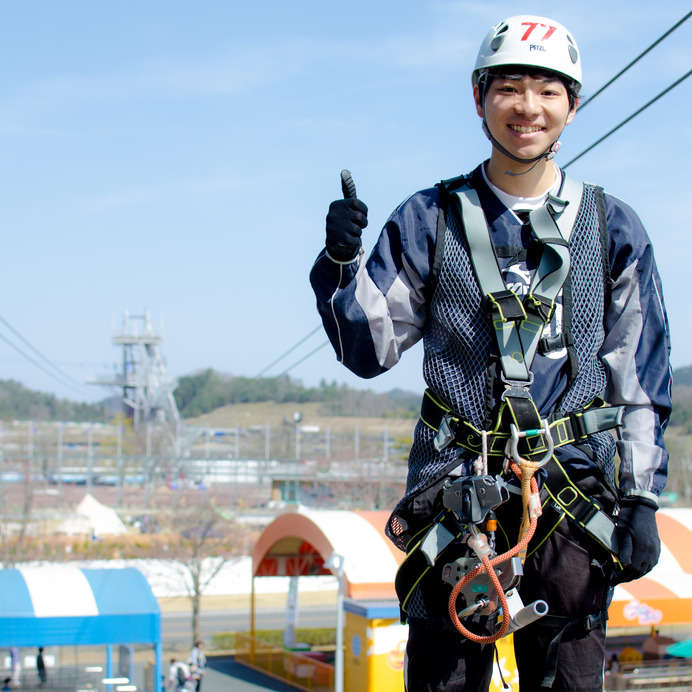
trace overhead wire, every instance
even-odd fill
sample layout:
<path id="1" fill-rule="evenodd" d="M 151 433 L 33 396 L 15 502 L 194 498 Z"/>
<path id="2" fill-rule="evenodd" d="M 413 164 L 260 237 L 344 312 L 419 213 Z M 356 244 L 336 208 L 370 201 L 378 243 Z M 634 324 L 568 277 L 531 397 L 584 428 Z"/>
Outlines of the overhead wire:
<path id="1" fill-rule="evenodd" d="M 681 19 L 650 45 L 641 53 L 607 82 L 588 98 L 581 102 L 577 110 L 581 110 L 616 81 L 619 77 L 623 75 L 643 57 L 668 36 L 679 27 L 688 19 L 692 16 L 692 10 Z"/>
<path id="2" fill-rule="evenodd" d="M 81 388 L 83 384 L 74 378 L 43 354 L 14 327 L 4 318 L 0 315 L 0 322 L 3 324 L 35 354 L 46 364 L 56 372 L 59 376 L 68 380 L 77 386 Z"/>
<path id="3" fill-rule="evenodd" d="M 4 335 L 0 334 L 0 339 L 6 343 L 23 357 L 37 367 L 51 378 L 72 389 L 75 391 L 81 391 L 70 382 L 62 379 L 24 351 Z"/>
<path id="4" fill-rule="evenodd" d="M 323 348 L 329 344 L 330 342 L 327 340 L 300 359 L 294 363 L 282 372 L 278 377 L 281 377 L 287 374 L 291 370 L 303 362 Z"/>
<path id="5" fill-rule="evenodd" d="M 597 146 L 614 133 L 641 113 L 654 103 L 681 83 L 692 74 L 692 69 L 685 74 L 632 114 L 600 138 L 563 166 L 561 167 L 565 169 Z"/>
<path id="6" fill-rule="evenodd" d="M 588 98 L 583 101 L 578 107 L 579 111 L 601 94 L 653 49 L 671 34 L 692 16 L 692 11 L 690 11 L 652 43 L 636 57 Z M 692 69 L 677 80 L 608 132 L 562 167 L 564 169 L 592 150 L 630 121 L 636 117 L 666 94 L 676 87 L 692 74 Z M 257 377 L 261 376 L 302 344 L 320 329 L 320 325 L 260 372 Z M 285 370 L 280 376 L 284 375 L 326 346 L 330 342 L 326 341 Z"/>
<path id="7" fill-rule="evenodd" d="M 293 346 L 286 351 L 266 367 L 255 376 L 258 378 L 277 364 L 301 345 L 322 328 L 322 325 L 319 325 L 299 341 Z"/>

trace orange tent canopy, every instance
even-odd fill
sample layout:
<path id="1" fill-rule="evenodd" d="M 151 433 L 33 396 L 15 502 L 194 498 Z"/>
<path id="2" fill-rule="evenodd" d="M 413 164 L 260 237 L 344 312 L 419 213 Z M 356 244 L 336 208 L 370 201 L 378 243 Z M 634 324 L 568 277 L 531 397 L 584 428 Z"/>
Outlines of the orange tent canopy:
<path id="1" fill-rule="evenodd" d="M 397 569 L 404 557 L 384 535 L 384 528 L 390 512 L 315 511 L 288 512 L 278 517 L 264 530 L 253 551 L 253 578 L 263 576 L 300 576 L 333 574 L 334 570 L 324 566 L 334 552 L 344 558 L 344 595 L 354 599 L 396 599 L 394 581 Z M 650 574 L 636 581 L 616 586 L 609 612 L 609 628 L 661 625 L 692 624 L 692 508 L 659 509 L 657 516 L 663 551 L 659 563 Z"/>
<path id="2" fill-rule="evenodd" d="M 398 566 L 405 556 L 385 537 L 384 528 L 390 512 L 308 511 L 286 513 L 278 517 L 264 530 L 252 553 L 253 577 L 268 576 L 301 576 L 331 574 L 335 571 L 324 566 L 333 553 L 344 557 L 345 595 L 356 599 L 395 599 L 394 580 Z"/>
<path id="3" fill-rule="evenodd" d="M 686 508 L 659 509 L 656 516 L 662 545 L 661 559 L 652 572 L 636 581 L 617 586 L 609 611 L 609 628 L 663 625 L 692 624 L 692 509 Z"/>

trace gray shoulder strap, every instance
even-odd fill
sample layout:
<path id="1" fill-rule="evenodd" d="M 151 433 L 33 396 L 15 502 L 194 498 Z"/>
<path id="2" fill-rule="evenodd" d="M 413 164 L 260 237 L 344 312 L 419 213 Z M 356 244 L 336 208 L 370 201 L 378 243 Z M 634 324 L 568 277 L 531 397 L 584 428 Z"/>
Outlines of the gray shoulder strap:
<path id="1" fill-rule="evenodd" d="M 559 196 L 562 201 L 567 202 L 562 210 L 555 214 L 555 221 L 564 240 L 569 241 L 572 231 L 582 200 L 584 187 L 583 183 L 572 178 L 562 171 L 563 181 Z"/>
<path id="2" fill-rule="evenodd" d="M 530 222 L 537 240 L 543 244 L 543 252 L 528 295 L 519 314 L 507 318 L 502 309 L 493 313 L 493 325 L 504 373 L 508 379 L 527 382 L 530 378 L 529 370 L 539 342 L 543 326 L 551 317 L 556 299 L 569 273 L 570 261 L 568 243 L 583 195 L 583 184 L 564 175 L 560 197 L 549 196 L 546 204 L 530 213 Z M 508 299 L 508 290 L 499 268 L 481 203 L 476 191 L 466 186 L 456 191 L 455 196 L 461 216 L 472 262 L 482 293 L 499 308 L 499 301 Z"/>

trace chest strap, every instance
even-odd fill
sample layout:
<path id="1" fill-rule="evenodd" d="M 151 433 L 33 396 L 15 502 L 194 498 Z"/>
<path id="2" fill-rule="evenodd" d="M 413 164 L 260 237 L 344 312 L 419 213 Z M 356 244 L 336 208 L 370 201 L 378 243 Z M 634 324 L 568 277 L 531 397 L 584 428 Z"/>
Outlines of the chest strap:
<path id="1" fill-rule="evenodd" d="M 598 405 L 602 402 L 595 402 L 592 406 L 582 411 L 568 414 L 555 414 L 548 418 L 549 430 L 555 448 L 570 444 L 580 444 L 585 442 L 589 436 L 595 433 L 620 428 L 624 407 Z M 477 454 L 481 454 L 483 450 L 482 442 L 483 436 L 481 431 L 457 415 L 428 388 L 423 397 L 420 416 L 423 423 L 436 432 L 435 444 L 438 449 L 443 449 L 451 444 L 464 448 Z M 511 437 L 510 432 L 497 429 L 487 433 L 487 456 L 501 457 L 505 455 L 507 444 Z M 530 445 L 530 454 L 539 454 L 546 451 L 544 436 L 526 437 L 525 444 Z"/>
<path id="2" fill-rule="evenodd" d="M 513 441 L 515 454 L 541 465 L 550 457 L 556 443 L 560 445 L 577 439 L 578 428 L 567 431 L 567 421 L 555 427 L 555 440 L 529 394 L 533 376 L 531 368 L 534 357 L 541 344 L 544 328 L 552 319 L 559 294 L 570 272 L 569 239 L 583 195 L 583 185 L 564 175 L 559 198 L 549 193 L 543 205 L 529 212 L 529 224 L 540 251 L 540 258 L 526 295 L 521 296 L 508 289 L 500 268 L 483 208 L 477 192 L 467 179 L 456 187 L 445 186 L 460 217 L 476 279 L 484 299 L 498 351 L 501 377 L 505 385 L 495 433 L 500 429 L 509 430 L 525 439 Z M 457 437 L 453 417 L 443 414 L 435 444 L 439 452 Z M 466 435 L 460 444 L 477 451 Z M 423 418 L 435 429 L 435 421 Z"/>

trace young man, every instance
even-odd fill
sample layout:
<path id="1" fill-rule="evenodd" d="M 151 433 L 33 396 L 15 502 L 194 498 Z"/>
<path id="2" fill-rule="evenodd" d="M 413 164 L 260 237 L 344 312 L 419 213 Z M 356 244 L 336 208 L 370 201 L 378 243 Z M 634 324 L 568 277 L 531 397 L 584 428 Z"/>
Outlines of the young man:
<path id="1" fill-rule="evenodd" d="M 651 243 L 638 217 L 627 205 L 596 187 L 569 179 L 553 162 L 563 128 L 575 117 L 581 83 L 581 61 L 576 41 L 562 25 L 544 17 L 516 16 L 496 24 L 482 43 L 472 77 L 476 108 L 491 145 L 490 158 L 471 173 L 414 194 L 393 211 L 368 259 L 360 239 L 367 222 L 367 206 L 353 198 L 333 201 L 327 217 L 326 245 L 310 273 L 318 308 L 339 360 L 360 376 L 373 377 L 395 365 L 405 350 L 423 338 L 426 390 L 411 452 L 406 492 L 389 519 L 388 535 L 408 556 L 396 580 L 409 630 L 406 674 L 407 692 L 488 690 L 495 639 L 519 622 L 503 593 L 518 585 L 522 604 L 543 616 L 513 633 L 522 690 L 600 691 L 602 687 L 606 615 L 613 584 L 638 578 L 652 569 L 661 551 L 656 524 L 657 497 L 665 486 L 667 458 L 662 435 L 670 413 L 669 334 Z M 515 546 L 515 559 L 476 573 L 475 564 Z M 492 570 L 500 571 L 505 583 L 492 583 Z M 453 576 L 470 570 L 470 582 Z"/>

